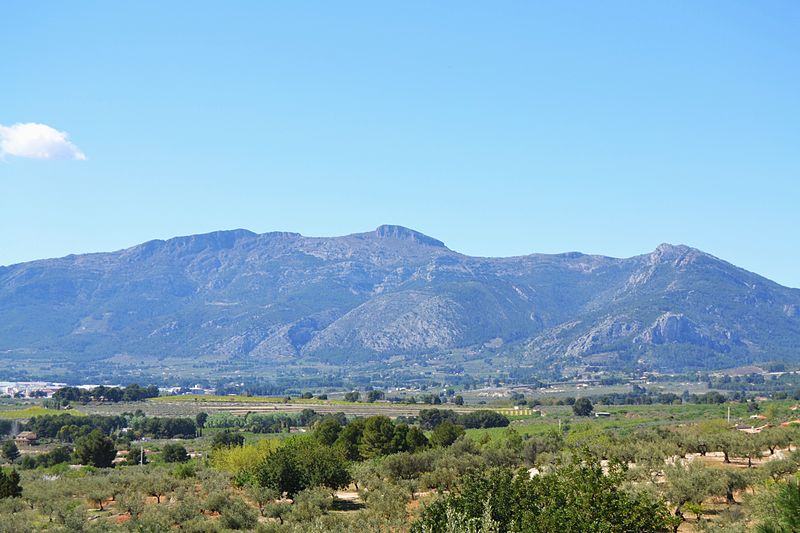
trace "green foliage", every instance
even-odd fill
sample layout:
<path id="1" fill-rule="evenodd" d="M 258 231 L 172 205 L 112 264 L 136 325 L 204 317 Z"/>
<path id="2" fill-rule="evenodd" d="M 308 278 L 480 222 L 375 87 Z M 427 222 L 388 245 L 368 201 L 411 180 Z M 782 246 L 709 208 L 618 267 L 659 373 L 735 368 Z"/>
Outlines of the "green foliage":
<path id="1" fill-rule="evenodd" d="M 231 474 L 240 479 L 250 477 L 258 465 L 262 463 L 266 457 L 280 446 L 279 442 L 275 439 L 261 439 L 255 443 L 241 446 L 221 447 L 214 448 L 211 458 L 211 462 L 214 467 L 218 469 Z"/>
<path id="2" fill-rule="evenodd" d="M 536 435 L 524 441 L 521 452 L 523 457 L 529 465 L 534 465 L 538 464 L 541 454 L 553 454 L 561 450 L 564 445 L 564 439 L 562 435 L 554 429 L 544 434 L 540 435 Z"/>
<path id="3" fill-rule="evenodd" d="M 373 416 L 365 419 L 354 419 L 341 428 L 335 422 L 327 419 L 323 420 L 316 426 L 314 434 L 316 439 L 322 443 L 330 442 L 334 437 L 333 446 L 340 451 L 347 460 L 356 461 L 383 456 L 403 451 L 414 451 L 422 449 L 428 446 L 428 441 L 424 434 L 418 428 L 402 423 L 397 423 L 385 416 Z"/>
<path id="4" fill-rule="evenodd" d="M 726 480 L 716 472 L 699 462 L 692 462 L 685 465 L 678 464 L 665 468 L 664 472 L 666 477 L 665 496 L 675 508 L 674 514 L 678 523 L 683 520 L 683 509 L 686 504 L 692 504 L 699 507 L 707 497 L 727 493 Z"/>
<path id="5" fill-rule="evenodd" d="M 425 430 L 432 430 L 445 421 L 456 423 L 458 416 L 457 412 L 447 409 L 424 409 L 419 411 L 418 416 L 420 427 Z"/>
<path id="6" fill-rule="evenodd" d="M 766 475 L 770 476 L 773 480 L 777 481 L 784 477 L 797 471 L 798 470 L 798 466 L 796 462 L 790 459 L 775 459 L 762 464 L 761 469 Z"/>
<path id="7" fill-rule="evenodd" d="M 244 436 L 238 433 L 231 432 L 226 430 L 226 431 L 215 433 L 212 439 L 212 444 L 211 442 L 212 449 L 217 449 L 227 447 L 244 446 Z"/>
<path id="8" fill-rule="evenodd" d="M 21 464 L 23 469 L 27 470 L 42 467 L 48 468 L 57 465 L 62 465 L 71 461 L 73 454 L 70 448 L 63 446 L 57 446 L 48 452 L 35 455 L 25 455 L 22 460 Z"/>
<path id="9" fill-rule="evenodd" d="M 136 431 L 153 438 L 191 438 L 196 435 L 197 429 L 194 419 L 182 417 L 135 417 L 130 421 L 130 426 Z"/>
<path id="10" fill-rule="evenodd" d="M 137 465 L 142 464 L 148 464 L 149 462 L 147 455 L 144 451 L 143 447 L 139 446 L 130 449 L 125 459 L 125 464 L 129 466 Z"/>
<path id="11" fill-rule="evenodd" d="M 433 431 L 430 438 L 431 444 L 435 446 L 447 447 L 454 443 L 458 438 L 464 435 L 464 428 L 449 421 L 445 421 L 438 425 Z"/>
<path id="12" fill-rule="evenodd" d="M 366 423 L 366 419 L 360 418 L 349 422 L 339 433 L 333 447 L 338 449 L 344 454 L 345 458 L 351 461 L 357 461 L 362 459 L 359 448 L 364 428 Z"/>
<path id="13" fill-rule="evenodd" d="M 345 401 L 351 402 L 355 402 L 359 400 L 360 396 L 360 393 L 356 391 L 353 391 L 345 393 L 344 397 Z"/>
<path id="14" fill-rule="evenodd" d="M 0 469 L 0 499 L 12 497 L 19 497 L 22 493 L 22 489 L 20 483 L 20 476 L 16 470 L 12 470 L 9 472 Z"/>
<path id="15" fill-rule="evenodd" d="M 255 471 L 255 477 L 260 486 L 269 488 L 281 494 L 293 495 L 307 487 L 307 481 L 300 469 L 300 465 L 291 449 L 282 447 L 269 455 Z"/>
<path id="16" fill-rule="evenodd" d="M 143 388 L 136 384 L 132 384 L 122 388 L 101 386 L 91 389 L 84 389 L 76 387 L 64 387 L 56 391 L 53 396 L 53 400 L 62 405 L 67 405 L 71 402 L 77 402 L 86 403 L 90 401 L 103 402 L 118 402 L 122 401 L 129 402 L 140 401 L 150 398 L 159 397 L 159 388 L 153 385 Z"/>
<path id="17" fill-rule="evenodd" d="M 245 491 L 249 499 L 253 501 L 258 506 L 260 514 L 265 517 L 267 516 L 267 507 L 272 500 L 277 500 L 281 495 L 275 490 L 271 488 L 262 486 L 255 482 L 250 482 L 245 487 Z"/>
<path id="18" fill-rule="evenodd" d="M 376 390 L 370 390 L 367 394 L 366 398 L 367 402 L 372 403 L 379 400 L 383 400 L 386 394 L 382 391 Z"/>
<path id="19" fill-rule="evenodd" d="M 295 437 L 287 441 L 284 445 L 273 452 L 256 468 L 255 478 L 260 485 L 291 496 L 307 488 L 323 486 L 332 489 L 338 489 L 350 483 L 350 477 L 346 460 L 342 454 L 322 445 L 315 439 L 308 437 Z"/>
<path id="20" fill-rule="evenodd" d="M 292 505 L 287 501 L 271 501 L 263 506 L 262 515 L 267 518 L 277 519 L 281 525 L 283 523 L 285 515 L 286 517 L 292 510 Z"/>
<path id="21" fill-rule="evenodd" d="M 368 459 L 373 457 L 377 457 L 387 455 L 396 451 L 394 438 L 395 434 L 395 425 L 387 416 L 372 416 L 366 420 L 359 444 L 359 450 L 361 457 Z"/>
<path id="22" fill-rule="evenodd" d="M 84 481 L 82 487 L 83 491 L 89 500 L 94 503 L 99 511 L 104 510 L 104 502 L 112 497 L 114 494 L 115 489 L 107 477 L 103 476 L 104 477 L 91 477 Z"/>
<path id="23" fill-rule="evenodd" d="M 512 427 L 471 430 L 448 447 L 430 446 L 420 428 L 398 421 L 355 419 L 349 422 L 338 415 L 317 417 L 306 436 L 257 440 L 247 445 L 215 448 L 207 459 L 166 466 L 159 460 L 150 465 L 112 469 L 68 468 L 62 462 L 47 471 L 22 471 L 23 497 L 0 500 L 0 531 L 38 531 L 165 531 L 210 532 L 238 528 L 279 533 L 359 531 L 408 531 L 414 515 L 446 503 L 436 514 L 446 520 L 425 522 L 428 531 L 468 532 L 587 531 L 647 531 L 659 515 L 666 530 L 678 526 L 684 513 L 701 516 L 692 528 L 709 533 L 742 533 L 760 523 L 768 531 L 793 531 L 777 522 L 779 493 L 796 470 L 800 452 L 786 454 L 784 445 L 776 445 L 775 455 L 743 469 L 752 442 L 752 457 L 768 454 L 768 442 L 780 442 L 783 436 L 740 435 L 722 421 L 691 423 L 692 419 L 723 416 L 726 409 L 710 405 L 610 407 L 611 418 L 558 425 L 558 420 L 572 410 L 566 405 L 545 406 L 548 417 L 516 418 Z M 687 450 L 703 440 L 711 452 L 725 447 L 735 465 L 720 464 L 721 457 L 692 458 Z M 613 488 L 593 479 L 587 469 L 598 462 L 594 457 L 609 459 Z M 69 458 L 70 450 L 63 446 L 45 454 L 23 454 L 23 468 L 48 465 L 43 458 L 54 454 Z M 352 476 L 361 501 L 351 502 L 331 498 L 335 486 L 349 482 Z M 177 443 L 185 448 L 208 452 L 215 431 L 205 438 Z M 645 501 L 657 506 L 648 519 L 619 500 L 628 498 L 635 510 Z M 432 489 L 441 495 L 425 496 L 419 510 L 407 502 Z M 364 441 L 380 451 L 366 460 L 359 451 Z M 731 404 L 733 417 L 747 417 L 747 404 Z M 510 482 L 496 481 L 491 472 L 510 472 Z M 789 400 L 780 405 L 783 418 L 791 416 Z M 477 491 L 471 478 L 491 478 Z M 800 433 L 786 431 L 787 442 L 796 443 Z M 293 504 L 278 491 L 281 484 L 292 496 Z M 356 463 L 346 461 L 347 449 L 355 453 Z M 117 516 L 130 513 L 126 523 L 117 523 Z M 445 414 L 444 429 L 456 421 Z M 629 472 L 615 465 L 631 463 Z M 530 473 L 516 468 L 536 466 Z M 760 409 L 766 411 L 771 403 L 763 402 Z M 471 439 L 473 432 L 488 438 Z"/>
<path id="24" fill-rule="evenodd" d="M 310 409 L 305 409 L 299 413 L 273 413 L 251 412 L 241 416 L 226 412 L 210 413 L 204 423 L 205 428 L 240 429 L 256 433 L 274 433 L 287 432 L 293 427 L 309 425 L 320 416 Z"/>
<path id="25" fill-rule="evenodd" d="M 621 488 L 624 475 L 622 469 L 613 466 L 607 476 L 598 462 L 590 458 L 584 458 L 553 472 L 531 478 L 523 471 L 517 472 L 504 468 L 468 475 L 459 492 L 443 496 L 426 508 L 420 520 L 413 524 L 412 533 L 435 533 L 453 531 L 451 524 L 453 520 L 461 521 L 466 531 L 512 531 L 542 533 L 555 531 L 654 532 L 665 528 L 668 514 L 663 503 L 641 493 L 630 493 Z"/>
<path id="26" fill-rule="evenodd" d="M 116 456 L 116 450 L 113 441 L 107 437 L 99 430 L 94 430 L 86 436 L 81 438 L 76 443 L 75 452 L 75 457 L 81 464 L 94 466 L 102 468 L 111 467 Z"/>
<path id="27" fill-rule="evenodd" d="M 165 444 L 162 450 L 162 457 L 165 463 L 182 463 L 189 460 L 189 456 L 186 449 L 182 444 L 176 443 Z"/>
<path id="28" fill-rule="evenodd" d="M 764 522 L 756 527 L 756 533 L 796 533 L 800 528 L 800 481 L 794 480 L 789 482 L 780 484 L 774 496 L 774 513 Z"/>
<path id="29" fill-rule="evenodd" d="M 410 491 L 399 485 L 392 483 L 380 482 L 370 487 L 369 490 L 361 491 L 361 496 L 365 503 L 368 511 L 372 514 L 378 516 L 382 524 L 385 524 L 389 527 L 402 528 L 407 523 L 407 516 L 406 505 L 410 496 Z"/>
<path id="30" fill-rule="evenodd" d="M 573 411 L 576 416 L 590 416 L 594 408 L 592 402 L 588 398 L 582 397 L 578 398 L 572 406 Z"/>
<path id="31" fill-rule="evenodd" d="M 448 422 L 459 425 L 467 429 L 472 429 L 502 427 L 507 427 L 510 421 L 507 417 L 493 410 L 481 410 L 468 413 L 460 414 L 448 409 L 437 409 L 424 409 L 420 411 L 418 416 L 420 427 L 426 430 L 432 430 L 444 422 Z"/>
<path id="32" fill-rule="evenodd" d="M 331 508 L 333 499 L 329 491 L 316 487 L 318 488 L 308 488 L 298 493 L 295 498 L 289 517 L 291 521 L 303 524 L 312 522 L 317 518 L 327 513 Z"/>
<path id="33" fill-rule="evenodd" d="M 251 530 L 255 528 L 258 523 L 258 514 L 239 497 L 233 497 L 222 510 L 219 518 L 221 526 L 227 529 L 234 530 Z"/>
<path id="34" fill-rule="evenodd" d="M 334 444 L 342 430 L 342 425 L 336 418 L 330 417 L 326 417 L 317 423 L 314 428 L 314 435 L 322 444 L 330 446 Z"/>
<path id="35" fill-rule="evenodd" d="M 107 416 L 93 415 L 87 416 L 63 413 L 54 415 L 35 416 L 25 425 L 25 429 L 36 433 L 39 438 L 57 438 L 64 442 L 72 442 L 78 438 L 86 435 L 96 429 L 107 435 L 128 425 L 126 418 L 122 416 Z"/>
<path id="36" fill-rule="evenodd" d="M 172 472 L 175 477 L 179 479 L 186 479 L 195 477 L 196 473 L 196 468 L 194 464 L 189 462 L 183 462 L 175 465 L 175 466 Z"/>
<path id="37" fill-rule="evenodd" d="M 18 448 L 13 440 L 5 440 L 0 447 L 0 452 L 5 459 L 11 463 L 12 463 L 18 459 L 20 455 Z"/>
<path id="38" fill-rule="evenodd" d="M 429 441 L 423 432 L 415 426 L 410 426 L 405 437 L 405 447 L 402 447 L 400 451 L 405 451 L 416 452 L 424 449 L 428 447 Z"/>
<path id="39" fill-rule="evenodd" d="M 482 410 L 469 413 L 459 414 L 456 418 L 455 423 L 462 426 L 467 429 L 487 428 L 498 427 L 507 427 L 511 421 L 507 417 L 495 411 L 489 410 Z"/>

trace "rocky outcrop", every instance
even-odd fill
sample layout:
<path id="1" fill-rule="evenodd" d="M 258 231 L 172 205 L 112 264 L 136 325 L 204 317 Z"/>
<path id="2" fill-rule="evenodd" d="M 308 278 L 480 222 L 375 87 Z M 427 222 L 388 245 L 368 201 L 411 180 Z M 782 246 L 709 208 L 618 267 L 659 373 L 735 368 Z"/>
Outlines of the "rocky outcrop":
<path id="1" fill-rule="evenodd" d="M 709 327 L 701 327 L 681 313 L 667 312 L 658 317 L 655 322 L 634 339 L 634 343 L 649 345 L 686 344 L 705 348 L 724 353 L 729 352 L 732 345 L 739 343 L 738 335 L 729 329 L 713 324 Z"/>
<path id="2" fill-rule="evenodd" d="M 565 355 L 569 357 L 576 357 L 588 355 L 609 349 L 624 339 L 628 339 L 638 332 L 641 325 L 638 320 L 633 320 L 626 316 L 606 317 L 570 344 L 565 351 Z"/>
<path id="3" fill-rule="evenodd" d="M 695 324 L 683 314 L 668 312 L 658 317 L 653 324 L 649 327 L 636 339 L 638 342 L 656 345 L 670 343 L 697 343 L 702 341 L 703 337 L 699 333 Z"/>

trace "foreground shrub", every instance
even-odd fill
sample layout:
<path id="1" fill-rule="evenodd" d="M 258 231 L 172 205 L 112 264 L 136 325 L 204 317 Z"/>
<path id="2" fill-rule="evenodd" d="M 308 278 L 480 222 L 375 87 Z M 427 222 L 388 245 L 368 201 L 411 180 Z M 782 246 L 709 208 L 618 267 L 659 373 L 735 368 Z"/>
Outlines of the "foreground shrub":
<path id="1" fill-rule="evenodd" d="M 461 524 L 459 531 L 497 531 L 547 533 L 555 531 L 652 532 L 660 531 L 667 525 L 668 513 L 664 503 L 643 494 L 634 494 L 621 489 L 624 473 L 622 467 L 614 466 L 606 476 L 597 460 L 578 461 L 551 473 L 530 478 L 526 471 L 500 468 L 467 476 L 460 491 L 440 498 L 425 509 L 422 516 L 412 527 L 413 533 L 443 533 L 451 531 L 453 523 Z"/>

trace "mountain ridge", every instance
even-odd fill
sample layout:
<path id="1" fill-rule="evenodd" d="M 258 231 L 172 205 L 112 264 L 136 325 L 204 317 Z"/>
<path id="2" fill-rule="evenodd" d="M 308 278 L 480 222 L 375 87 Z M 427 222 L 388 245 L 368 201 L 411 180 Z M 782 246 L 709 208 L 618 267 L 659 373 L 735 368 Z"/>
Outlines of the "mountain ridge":
<path id="1" fill-rule="evenodd" d="M 311 239 L 319 240 L 377 236 L 381 238 L 394 238 L 402 240 L 411 240 L 426 241 L 433 246 L 443 248 L 457 254 L 476 259 L 493 259 L 497 260 L 522 258 L 536 256 L 575 258 L 582 257 L 592 257 L 612 259 L 630 259 L 646 256 L 654 253 L 660 249 L 683 249 L 696 251 L 709 256 L 714 256 L 696 248 L 683 244 L 660 243 L 653 251 L 626 257 L 609 256 L 601 254 L 589 254 L 578 251 L 571 251 L 550 253 L 532 252 L 528 254 L 503 256 L 470 255 L 455 251 L 449 248 L 441 241 L 423 233 L 400 225 L 384 224 L 371 231 L 354 233 L 338 236 L 321 237 L 315 236 L 307 236 L 297 232 L 281 231 L 273 231 L 262 233 L 254 232 L 245 228 L 238 228 L 172 237 L 164 239 L 154 239 L 115 250 L 94 252 L 72 253 L 63 256 L 42 258 L 1 265 L 0 270 L 26 264 L 44 261 L 53 261 L 78 257 L 86 257 L 126 252 L 153 246 L 176 243 L 182 243 L 199 238 L 208 238 L 223 239 L 228 236 L 233 236 L 235 241 L 239 238 L 288 238 Z"/>
<path id="2" fill-rule="evenodd" d="M 709 368 L 776 358 L 800 361 L 800 290 L 785 287 L 690 246 L 663 243 L 651 252 L 623 259 L 572 252 L 492 258 L 470 256 L 448 249 L 442 241 L 403 226 L 383 225 L 373 231 L 337 237 L 307 237 L 291 232 L 256 233 L 241 229 L 154 240 L 113 252 L 73 255 L 0 267 L 0 353 L 49 355 L 71 359 L 111 357 L 120 354 L 190 357 L 213 354 L 232 359 L 308 358 L 352 364 L 395 356 L 442 356 L 458 351 L 478 357 L 506 357 L 541 368 L 588 365 L 622 368 L 643 367 L 661 369 Z"/>

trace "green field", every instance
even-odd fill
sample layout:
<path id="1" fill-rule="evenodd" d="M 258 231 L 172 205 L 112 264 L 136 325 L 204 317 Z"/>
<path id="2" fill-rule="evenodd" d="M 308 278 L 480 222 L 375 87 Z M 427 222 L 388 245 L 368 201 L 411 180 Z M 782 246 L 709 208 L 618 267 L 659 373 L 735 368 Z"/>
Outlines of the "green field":
<path id="1" fill-rule="evenodd" d="M 0 411 L 0 418 L 5 419 L 12 419 L 21 420 L 28 419 L 35 416 L 50 415 L 66 412 L 72 415 L 79 416 L 85 416 L 85 413 L 76 410 L 62 411 L 55 411 L 39 406 L 30 406 L 25 408 L 5 410 Z"/>
<path id="2" fill-rule="evenodd" d="M 586 417 L 575 417 L 570 406 L 542 407 L 542 416 L 509 416 L 511 423 L 509 427 L 521 435 L 537 435 L 558 428 L 560 419 L 562 425 L 568 425 L 574 428 L 578 425 L 589 427 L 594 430 L 630 431 L 637 428 L 683 424 L 709 420 L 720 420 L 727 419 L 729 407 L 731 423 L 751 424 L 750 413 L 745 404 L 692 404 L 670 405 L 655 404 L 651 405 L 595 406 L 595 411 L 609 412 L 611 416 L 606 418 Z M 488 428 L 486 429 L 467 429 L 466 434 L 478 441 L 488 435 L 491 440 L 503 439 L 508 428 Z M 791 412 L 789 408 L 796 402 L 788 401 L 771 401 L 766 404 L 766 409 L 772 411 L 776 417 L 787 418 Z"/>

